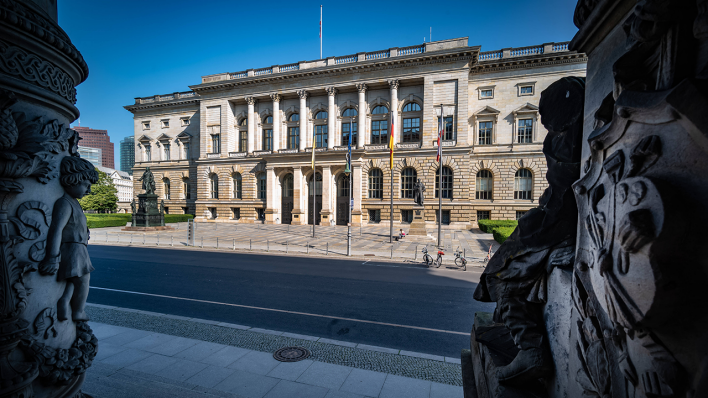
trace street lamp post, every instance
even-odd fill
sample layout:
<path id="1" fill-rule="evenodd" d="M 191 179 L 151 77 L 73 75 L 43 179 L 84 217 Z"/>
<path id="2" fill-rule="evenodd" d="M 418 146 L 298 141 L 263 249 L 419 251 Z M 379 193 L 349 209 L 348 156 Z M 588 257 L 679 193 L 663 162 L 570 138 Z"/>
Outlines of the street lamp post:
<path id="1" fill-rule="evenodd" d="M 440 104 L 440 128 L 438 144 L 439 160 L 439 165 L 437 173 L 439 203 L 438 218 L 438 230 L 437 243 L 440 248 L 442 240 L 441 238 L 442 212 L 442 160 L 443 162 L 442 154 L 442 150 L 444 135 L 446 127 L 445 121 L 445 117 L 454 114 L 455 105 L 448 105 Z"/>

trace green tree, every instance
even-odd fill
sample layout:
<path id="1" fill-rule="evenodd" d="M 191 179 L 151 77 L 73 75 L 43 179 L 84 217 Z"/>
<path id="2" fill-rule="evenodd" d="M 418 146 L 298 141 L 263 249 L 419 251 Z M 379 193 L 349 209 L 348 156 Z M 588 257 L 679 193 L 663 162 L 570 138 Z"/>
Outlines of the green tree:
<path id="1" fill-rule="evenodd" d="M 91 194 L 87 195 L 78 201 L 84 210 L 109 211 L 115 211 L 117 207 L 117 203 L 118 199 L 117 195 L 117 191 L 110 177 L 106 173 L 96 169 L 99 175 L 99 178 L 97 182 L 91 186 Z"/>

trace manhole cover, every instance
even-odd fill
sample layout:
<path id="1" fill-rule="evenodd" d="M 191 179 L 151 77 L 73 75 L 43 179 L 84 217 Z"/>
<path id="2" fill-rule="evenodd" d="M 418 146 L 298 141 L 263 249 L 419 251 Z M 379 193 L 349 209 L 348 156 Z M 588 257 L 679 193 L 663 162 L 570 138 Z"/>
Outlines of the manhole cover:
<path id="1" fill-rule="evenodd" d="M 283 362 L 295 362 L 303 360 L 310 356 L 310 351 L 305 348 L 301 347 L 287 347 L 277 350 L 272 356 L 277 360 Z"/>

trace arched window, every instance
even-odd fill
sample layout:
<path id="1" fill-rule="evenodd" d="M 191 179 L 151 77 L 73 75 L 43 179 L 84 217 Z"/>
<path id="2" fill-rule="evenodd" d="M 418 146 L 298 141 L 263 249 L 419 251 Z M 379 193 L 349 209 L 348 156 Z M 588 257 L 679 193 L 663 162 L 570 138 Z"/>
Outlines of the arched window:
<path id="1" fill-rule="evenodd" d="M 248 118 L 243 118 L 240 123 L 239 125 L 242 127 L 247 127 L 248 125 Z"/>
<path id="2" fill-rule="evenodd" d="M 263 134 L 262 139 L 262 149 L 264 150 L 271 151 L 273 147 L 273 116 L 267 116 L 263 118 L 262 133 Z"/>
<path id="3" fill-rule="evenodd" d="M 401 198 L 413 198 L 414 186 L 417 179 L 417 173 L 415 169 L 411 167 L 406 167 L 401 172 Z"/>
<path id="4" fill-rule="evenodd" d="M 311 175 L 309 179 L 308 190 L 308 195 L 311 197 L 313 194 L 313 187 L 316 188 L 316 193 L 317 197 L 322 195 L 322 174 L 318 172 L 316 174 L 316 187 L 313 184 L 312 177 Z"/>
<path id="5" fill-rule="evenodd" d="M 232 177 L 233 179 L 233 198 L 236 199 L 242 199 L 242 177 L 240 173 L 234 173 Z"/>
<path id="6" fill-rule="evenodd" d="M 287 149 L 299 149 L 299 114 L 293 113 L 288 117 L 287 130 Z"/>
<path id="7" fill-rule="evenodd" d="M 218 177 L 215 173 L 210 176 L 210 198 L 213 199 L 218 199 L 219 195 L 218 182 Z"/>
<path id="8" fill-rule="evenodd" d="M 421 111 L 421 109 L 420 105 L 414 102 L 410 102 L 406 104 L 403 109 L 403 112 L 412 112 Z"/>
<path id="9" fill-rule="evenodd" d="M 239 135 L 239 144 L 238 151 L 241 152 L 247 152 L 248 150 L 248 133 L 247 128 L 248 124 L 248 120 L 247 118 L 243 118 L 240 124 L 241 130 L 240 128 Z"/>
<path id="10" fill-rule="evenodd" d="M 170 182 L 169 178 L 163 178 L 164 194 L 164 199 L 166 200 L 170 200 L 171 191 L 170 186 Z"/>
<path id="11" fill-rule="evenodd" d="M 349 197 L 350 195 L 350 178 L 349 176 L 345 174 L 341 174 L 339 178 L 338 177 L 337 190 L 337 196 L 340 197 Z"/>
<path id="12" fill-rule="evenodd" d="M 369 192 L 368 197 L 374 199 L 383 199 L 383 174 L 381 170 L 382 169 L 374 168 L 369 171 L 369 186 L 368 188 Z"/>
<path id="13" fill-rule="evenodd" d="M 351 144 L 353 148 L 357 145 L 358 131 L 358 127 L 356 118 L 358 114 L 357 110 L 354 108 L 346 108 L 342 113 L 342 125 L 341 132 L 342 134 L 341 145 L 346 146 L 349 144 L 349 140 L 350 130 L 351 128 Z"/>
<path id="14" fill-rule="evenodd" d="M 442 170 L 442 199 L 453 199 L 453 172 L 451 168 L 443 165 Z M 436 170 L 435 189 L 435 198 L 439 197 L 439 193 L 440 187 L 439 182 L 440 178 L 440 169 Z"/>
<path id="15" fill-rule="evenodd" d="M 389 123 L 387 115 L 389 111 L 387 107 L 382 105 L 374 107 L 371 113 L 372 117 L 371 126 L 371 144 L 375 145 L 378 144 L 388 144 L 388 123 Z"/>
<path id="16" fill-rule="evenodd" d="M 265 200 L 266 198 L 266 174 L 264 173 L 259 173 L 256 175 L 257 187 L 257 198 Z"/>
<path id="17" fill-rule="evenodd" d="M 421 132 L 421 122 L 422 114 L 420 105 L 414 102 L 409 102 L 403 107 L 402 122 L 402 128 L 401 132 L 402 136 L 402 142 L 406 143 L 409 142 L 420 142 L 422 137 Z"/>
<path id="18" fill-rule="evenodd" d="M 492 173 L 488 170 L 480 170 L 476 176 L 476 199 L 492 199 L 493 185 L 493 178 Z"/>
<path id="19" fill-rule="evenodd" d="M 319 111 L 315 116 L 315 124 L 314 128 L 315 140 L 315 144 L 316 148 L 322 148 L 328 146 L 328 127 L 327 123 L 328 113 L 325 111 Z"/>
<path id="20" fill-rule="evenodd" d="M 184 198 L 187 199 L 191 199 L 191 186 L 190 182 L 188 178 L 184 178 L 182 179 L 183 185 L 183 190 Z"/>
<path id="21" fill-rule="evenodd" d="M 514 199 L 532 199 L 532 191 L 533 177 L 532 172 L 528 169 L 522 168 L 517 171 L 515 175 L 514 195 Z"/>
<path id="22" fill-rule="evenodd" d="M 283 197 L 287 197 L 289 198 L 294 196 L 294 179 L 292 174 L 289 174 L 284 177 L 282 185 L 282 195 Z"/>

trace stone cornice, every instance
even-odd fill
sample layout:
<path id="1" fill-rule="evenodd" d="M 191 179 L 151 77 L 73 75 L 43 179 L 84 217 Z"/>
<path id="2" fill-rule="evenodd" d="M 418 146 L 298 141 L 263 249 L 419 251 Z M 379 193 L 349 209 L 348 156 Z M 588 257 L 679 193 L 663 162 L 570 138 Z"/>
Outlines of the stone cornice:
<path id="1" fill-rule="evenodd" d="M 534 56 L 514 58 L 480 62 L 476 63 L 470 67 L 470 73 L 474 74 L 492 72 L 505 70 L 535 67 L 548 66 L 560 64 L 577 63 L 585 63 L 588 59 L 584 53 L 568 52 L 555 54 L 548 56 Z"/>
<path id="2" fill-rule="evenodd" d="M 135 113 L 142 110 L 160 108 L 181 106 L 189 104 L 195 104 L 198 106 L 200 100 L 197 96 L 197 98 L 182 99 L 170 101 L 160 102 L 154 102 L 141 104 L 137 104 L 124 106 L 125 109 L 133 113 Z"/>
<path id="3" fill-rule="evenodd" d="M 402 67 L 416 66 L 446 62 L 455 62 L 463 60 L 475 60 L 480 48 L 479 46 L 447 51 L 439 51 L 414 55 L 380 59 L 363 62 L 349 63 L 332 66 L 327 66 L 296 71 L 280 74 L 271 74 L 238 79 L 225 80 L 189 86 L 194 92 L 204 92 L 231 88 L 239 86 L 259 84 L 276 81 L 297 79 L 323 75 L 332 76 L 339 76 L 353 73 L 357 73 Z"/>

